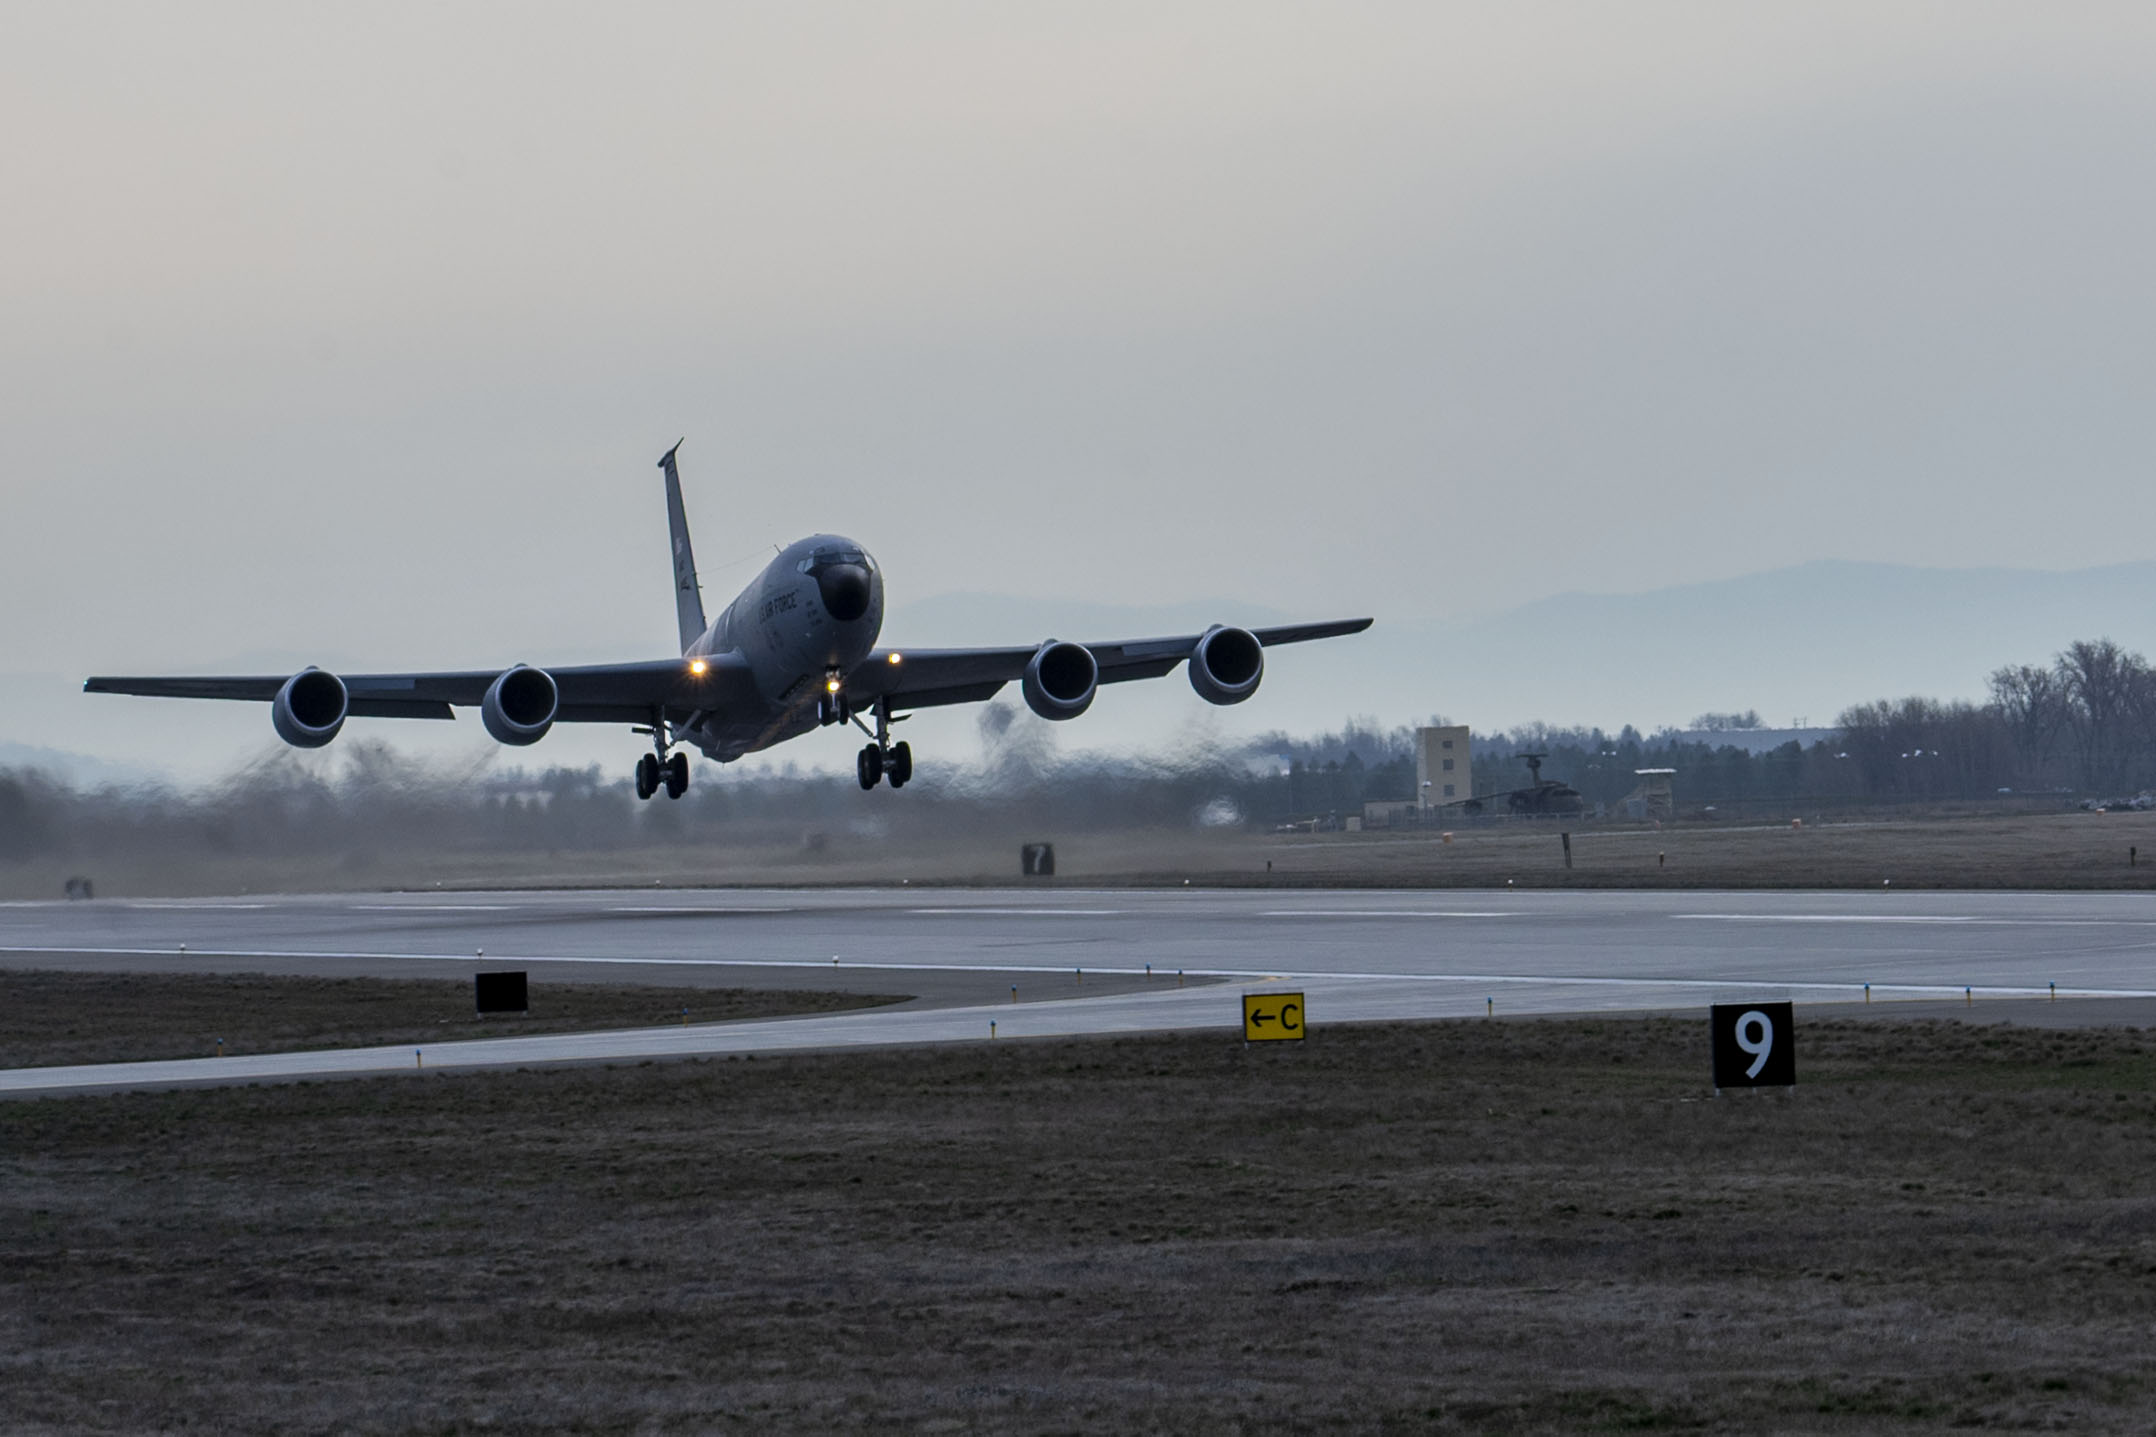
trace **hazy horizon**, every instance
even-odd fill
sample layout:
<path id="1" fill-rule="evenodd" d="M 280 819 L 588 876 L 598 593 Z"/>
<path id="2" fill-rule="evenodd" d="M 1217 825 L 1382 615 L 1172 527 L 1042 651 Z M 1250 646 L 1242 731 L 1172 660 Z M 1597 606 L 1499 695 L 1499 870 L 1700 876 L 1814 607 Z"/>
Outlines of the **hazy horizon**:
<path id="1" fill-rule="evenodd" d="M 1393 621 L 1354 639 L 1274 650 L 1258 698 L 1225 710 L 1202 703 L 1178 674 L 1162 682 L 1110 687 L 1080 721 L 1050 725 L 1025 711 L 1010 689 L 999 700 L 1050 751 L 1174 754 L 1198 747 L 1234 745 L 1271 731 L 1311 737 L 1354 723 L 1387 730 L 1442 714 L 1485 734 L 1537 723 L 1568 727 L 1683 729 L 1700 713 L 1758 710 L 1769 727 L 1826 726 L 1849 705 L 1905 697 L 1982 702 L 1989 673 L 2005 664 L 2045 663 L 2073 640 L 2111 637 L 2130 651 L 2156 654 L 2156 561 L 2076 570 L 1942 569 L 1818 560 L 1753 576 L 1621 594 L 1561 594 L 1481 618 L 1422 626 Z M 12 741 L 71 751 L 199 782 L 279 758 L 329 765 L 346 741 L 376 741 L 450 768 L 620 765 L 639 744 L 618 725 L 563 725 L 531 749 L 501 749 L 469 715 L 452 724 L 356 719 L 325 755 L 309 758 L 273 739 L 264 706 L 81 696 L 77 676 L 0 674 L 0 752 Z M 957 592 L 896 605 L 884 628 L 889 642 L 920 647 L 956 642 L 1022 643 L 1046 634 L 1110 640 L 1195 628 L 1220 620 L 1267 624 L 1297 616 L 1261 606 L 1210 602 L 1149 606 Z M 962 763 L 981 759 L 978 705 L 918 712 L 904 731 L 924 753 Z M 849 731 L 817 734 L 744 760 L 751 771 L 793 765 L 849 776 L 854 744 Z M 373 667 L 366 652 L 318 649 L 227 655 L 218 672 L 283 673 L 315 661 L 349 673 Z M 525 657 L 561 664 L 606 656 L 560 651 Z M 1385 657 L 1402 651 L 1417 656 L 1410 666 Z"/>
<path id="2" fill-rule="evenodd" d="M 1179 678 L 1072 726 L 1065 743 L 1173 744 L 1179 724 L 1309 728 L 1361 712 L 1356 676 L 1430 695 L 1376 701 L 1401 722 L 1433 709 L 1515 723 L 1537 691 L 1474 685 L 1411 639 L 1569 594 L 1641 595 L 1827 560 L 2061 572 L 2151 559 L 2156 217 L 2156 12 L 2128 4 L 1943 9 L 1931 4 L 1540 6 L 1026 6 L 386 5 L 337 14 L 219 0 L 195 6 L 19 7 L 0 19 L 0 175 L 11 201 L 0 284 L 2 675 L 205 671 L 254 654 L 421 669 L 671 652 L 657 455 L 677 438 L 706 589 L 728 596 L 774 542 L 835 529 L 883 562 L 898 611 L 954 590 L 1163 610 L 1202 602 L 1311 618 L 1375 614 L 1381 627 L 1320 659 L 1287 652 L 1246 711 L 1195 715 Z M 23 696 L 0 690 L 0 737 L 106 753 L 235 752 L 267 731 L 246 708 Z M 1552 722 L 1630 706 L 1611 678 L 1593 677 Z M 970 718 L 924 716 L 908 733 L 959 746 Z M 2070 634 L 2147 644 L 2105 612 Z M 466 744 L 466 723 L 404 734 L 399 744 Z M 1733 692 L 1710 706 L 1783 706 Z"/>

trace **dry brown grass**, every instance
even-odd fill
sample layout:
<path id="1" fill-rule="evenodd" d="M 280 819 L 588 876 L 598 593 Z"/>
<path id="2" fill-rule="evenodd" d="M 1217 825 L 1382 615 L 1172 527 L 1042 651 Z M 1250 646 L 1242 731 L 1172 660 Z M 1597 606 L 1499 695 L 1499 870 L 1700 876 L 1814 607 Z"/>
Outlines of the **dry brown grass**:
<path id="1" fill-rule="evenodd" d="M 1805 823 L 1681 821 L 1660 829 L 1635 823 L 1524 821 L 1458 828 L 1449 844 L 1430 831 L 1276 835 L 1167 830 L 1027 835 L 1057 844 L 1058 884 L 1350 886 L 1467 887 L 1875 888 L 2156 889 L 2156 813 L 1968 813 L 1827 818 L 1797 810 Z M 876 839 L 836 833 L 813 852 L 798 842 L 692 845 L 592 854 L 481 854 L 401 852 L 357 860 L 322 857 L 279 862 L 193 854 L 90 866 L 101 896 L 561 887 L 796 886 L 931 884 L 1040 886 L 1019 876 L 1018 841 L 1009 835 Z M 0 868 L 0 898 L 58 898 L 65 878 L 83 865 L 30 864 Z M 1573 832 L 1574 868 L 1565 870 L 1558 834 Z M 2140 849 L 2140 863 L 2129 867 L 2128 847 Z"/>
<path id="2" fill-rule="evenodd" d="M 2156 889 L 2156 813 L 2073 814 L 1951 815 L 1769 823 L 1679 822 L 1660 829 L 1645 825 L 1538 820 L 1456 830 L 1449 844 L 1428 833 L 1372 833 L 1280 838 L 1272 874 L 1255 873 L 1240 880 L 1344 886 L 1533 887 L 1750 888 Z M 1571 831 L 1574 867 L 1566 870 L 1559 833 Z"/>
<path id="3" fill-rule="evenodd" d="M 2145 1431 L 2155 1419 L 2156 1049 L 2142 1034 L 1879 1023 L 1806 1025 L 1796 1092 L 1708 1099 L 1701 1022 L 1612 1019 L 1324 1030 L 1302 1049 L 1249 1051 L 1217 1036 L 1173 1036 L 51 1100 L 0 1105 L 0 1426 L 12 1430 L 954 1430 L 1894 1431 L 1962 1425 Z"/>

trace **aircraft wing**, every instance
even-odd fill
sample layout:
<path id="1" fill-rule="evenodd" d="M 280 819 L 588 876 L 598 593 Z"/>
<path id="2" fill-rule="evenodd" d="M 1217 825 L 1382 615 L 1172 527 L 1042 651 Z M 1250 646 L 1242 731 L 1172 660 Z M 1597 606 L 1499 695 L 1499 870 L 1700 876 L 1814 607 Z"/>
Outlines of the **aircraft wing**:
<path id="1" fill-rule="evenodd" d="M 705 659 L 702 673 L 695 672 L 689 660 L 677 658 L 634 663 L 547 669 L 559 691 L 558 722 L 648 722 L 655 707 L 677 717 L 755 694 L 746 663 L 730 653 Z M 452 719 L 452 708 L 478 706 L 502 669 L 456 672 L 338 675 L 348 689 L 350 716 Z M 147 696 L 271 702 L 291 675 L 231 677 L 93 677 L 85 682 L 85 692 Z"/>
<path id="2" fill-rule="evenodd" d="M 906 710 L 987 700 L 1008 683 L 1020 679 L 1037 650 L 1037 646 L 973 649 L 878 649 L 846 679 L 847 694 L 856 699 L 888 698 L 893 709 Z M 1105 684 L 1164 676 L 1191 656 L 1203 633 L 1170 637 L 1086 644 L 1099 668 L 1098 683 Z M 1359 633 L 1371 626 L 1371 618 L 1255 629 L 1250 632 L 1266 647 Z"/>

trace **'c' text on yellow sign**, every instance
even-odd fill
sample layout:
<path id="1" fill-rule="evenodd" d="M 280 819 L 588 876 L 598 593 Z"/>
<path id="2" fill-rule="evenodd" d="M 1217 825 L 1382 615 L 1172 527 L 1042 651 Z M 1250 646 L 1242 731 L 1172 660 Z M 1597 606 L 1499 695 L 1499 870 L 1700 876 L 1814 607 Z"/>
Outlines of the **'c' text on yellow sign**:
<path id="1" fill-rule="evenodd" d="M 1243 1016 L 1246 1041 L 1302 1040 L 1305 1036 L 1304 996 L 1301 992 L 1243 994 Z"/>

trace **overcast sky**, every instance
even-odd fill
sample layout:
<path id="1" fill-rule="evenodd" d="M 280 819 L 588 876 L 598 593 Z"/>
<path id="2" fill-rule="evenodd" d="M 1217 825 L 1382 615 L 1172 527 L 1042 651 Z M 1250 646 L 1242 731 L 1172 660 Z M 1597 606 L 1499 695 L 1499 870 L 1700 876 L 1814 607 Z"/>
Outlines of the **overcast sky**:
<path id="1" fill-rule="evenodd" d="M 1211 601 L 1429 623 L 1570 590 L 1636 590 L 1826 558 L 2067 568 L 2150 557 L 2156 471 L 2156 9 L 2144 4 L 1437 5 L 239 5 L 11 5 L 0 10 L 0 604 L 8 615 L 0 674 L 181 670 L 295 655 L 376 668 L 644 657 L 671 649 L 657 455 L 678 436 L 706 586 L 721 603 L 778 541 L 825 528 L 859 537 L 884 563 L 895 603 L 960 590 L 1145 604 Z M 1558 536 L 1524 565 L 1515 540 L 1533 526 Z"/>

